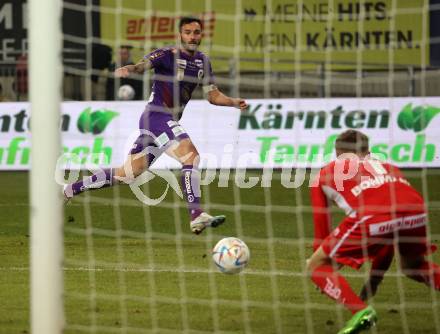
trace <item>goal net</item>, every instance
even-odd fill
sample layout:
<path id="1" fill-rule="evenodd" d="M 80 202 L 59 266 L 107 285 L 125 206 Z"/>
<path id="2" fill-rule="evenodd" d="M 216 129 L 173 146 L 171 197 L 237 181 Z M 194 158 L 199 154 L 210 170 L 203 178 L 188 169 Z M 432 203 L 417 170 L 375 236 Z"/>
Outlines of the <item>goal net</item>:
<path id="1" fill-rule="evenodd" d="M 131 184 L 84 192 L 64 207 L 64 297 L 65 333 L 336 333 L 352 315 L 315 289 L 306 270 L 306 260 L 312 255 L 313 225 L 310 192 L 311 177 L 334 156 L 334 140 L 345 129 L 357 129 L 369 135 L 372 152 L 402 168 L 407 179 L 424 196 L 429 212 L 429 238 L 434 244 L 440 242 L 440 158 L 440 114 L 439 30 L 435 23 L 440 16 L 440 4 L 435 1 L 364 1 L 210 0 L 204 1 L 110 0 L 66 1 L 64 5 L 64 100 L 61 121 L 65 157 L 63 168 L 73 169 L 65 178 L 70 182 L 99 167 L 117 167 L 122 165 L 136 137 L 139 118 L 151 93 L 152 71 L 132 76 L 129 80 L 114 78 L 113 69 L 137 61 L 155 49 L 178 43 L 176 36 L 180 17 L 190 15 L 200 17 L 204 27 L 200 50 L 210 57 L 217 85 L 226 95 L 245 98 L 250 106 L 247 111 L 211 105 L 205 99 L 201 88 L 195 91 L 180 121 L 200 153 L 202 208 L 212 215 L 226 214 L 226 223 L 195 236 L 191 233 L 186 205 L 180 190 L 180 164 L 165 155 L 155 162 L 147 176 Z M 440 333 L 440 294 L 405 277 L 399 268 L 397 256 L 374 297 L 368 301 L 378 311 L 379 321 L 372 333 Z M 229 236 L 239 237 L 250 247 L 250 263 L 242 273 L 235 275 L 219 273 L 212 260 L 211 250 L 220 239 Z M 358 272 L 344 267 L 342 271 L 357 293 L 368 278 L 370 265 L 366 264 Z M 334 228 L 343 218 L 343 212 L 334 208 L 331 212 Z M 433 262 L 440 262 L 438 252 L 428 255 Z M 119 87 L 130 85 L 134 92 L 125 92 Z"/>

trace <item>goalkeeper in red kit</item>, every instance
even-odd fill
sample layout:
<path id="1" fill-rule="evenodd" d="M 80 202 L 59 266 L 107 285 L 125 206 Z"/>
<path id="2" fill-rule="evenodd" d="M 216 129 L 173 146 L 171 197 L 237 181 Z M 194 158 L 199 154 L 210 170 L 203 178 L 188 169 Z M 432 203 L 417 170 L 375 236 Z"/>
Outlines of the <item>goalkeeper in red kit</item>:
<path id="1" fill-rule="evenodd" d="M 357 333 L 374 325 L 377 320 L 377 315 L 374 309 L 366 304 L 367 290 L 373 295 L 378 284 L 391 263 L 394 248 L 400 255 L 402 272 L 410 278 L 423 283 L 440 292 L 440 265 L 426 261 L 425 255 L 434 248 L 428 244 L 426 235 L 427 215 L 424 201 L 420 194 L 412 187 L 397 167 L 370 157 L 368 137 L 359 131 L 349 130 L 339 135 L 335 144 L 337 159 L 322 168 L 311 189 L 311 194 L 315 232 L 314 253 L 307 261 L 307 268 L 315 285 L 325 294 L 337 302 L 344 305 L 353 315 L 339 334 Z M 367 259 L 373 263 L 370 279 L 371 284 L 363 290 L 363 299 L 355 293 L 347 281 L 337 270 L 345 264 L 358 270 Z M 330 233 L 331 224 L 328 207 L 332 201 L 345 212 L 346 218 Z M 381 270 L 374 272 L 375 267 Z"/>

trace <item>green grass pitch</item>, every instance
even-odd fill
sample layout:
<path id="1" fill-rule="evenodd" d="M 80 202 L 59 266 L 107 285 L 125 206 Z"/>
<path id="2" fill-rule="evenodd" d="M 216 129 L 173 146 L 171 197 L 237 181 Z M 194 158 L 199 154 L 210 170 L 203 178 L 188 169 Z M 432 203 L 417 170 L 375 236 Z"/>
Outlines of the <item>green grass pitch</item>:
<path id="1" fill-rule="evenodd" d="M 203 188 L 205 207 L 210 213 L 227 215 L 227 222 L 222 226 L 197 236 L 190 234 L 185 203 L 170 191 L 162 204 L 152 207 L 142 205 L 135 197 L 127 185 L 90 192 L 74 199 L 64 210 L 65 237 L 64 289 L 66 333 L 153 333 L 153 328 L 158 333 L 245 333 L 335 333 L 349 317 L 349 313 L 315 290 L 305 273 L 305 260 L 311 253 L 312 224 L 307 183 L 297 189 L 286 189 L 280 185 L 279 173 L 275 172 L 271 188 L 238 189 L 234 185 L 232 174 L 227 188 L 219 188 L 216 181 Z M 23 172 L 1 172 L 0 178 L 0 334 L 30 334 L 29 312 L 29 233 L 28 174 Z M 379 321 L 374 333 L 440 333 L 440 294 L 400 275 L 395 262 L 372 302 L 379 314 Z M 251 252 L 251 262 L 243 274 L 230 276 L 218 273 L 211 261 L 210 250 L 222 236 L 238 236 L 248 244 Z M 440 243 L 440 170 L 426 170 L 409 170 L 405 172 L 410 182 L 426 196 L 430 210 L 430 226 L 433 242 Z M 358 291 L 364 280 L 368 265 L 359 272 L 343 270 Z M 145 191 L 153 197 L 161 195 L 166 185 L 155 179 Z M 440 254 L 433 254 L 433 259 L 440 263 Z M 261 176 L 254 171 L 253 176 Z"/>

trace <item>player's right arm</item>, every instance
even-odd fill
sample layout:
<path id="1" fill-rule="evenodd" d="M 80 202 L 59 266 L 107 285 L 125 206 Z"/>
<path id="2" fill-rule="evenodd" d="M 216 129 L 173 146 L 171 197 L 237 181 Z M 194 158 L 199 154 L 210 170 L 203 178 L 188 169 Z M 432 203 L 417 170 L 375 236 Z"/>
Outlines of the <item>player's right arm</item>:
<path id="1" fill-rule="evenodd" d="M 329 202 L 325 194 L 322 189 L 320 180 L 323 176 L 322 169 L 321 172 L 318 176 L 318 179 L 312 184 L 310 193 L 311 195 L 311 201 L 313 214 L 314 230 L 314 237 L 313 248 L 315 252 L 318 249 L 324 239 L 330 234 L 331 226 L 331 218 L 329 210 Z"/>
<path id="2" fill-rule="evenodd" d="M 124 78 L 128 77 L 131 73 L 143 74 L 146 70 L 152 69 L 152 65 L 149 59 L 142 59 L 141 61 L 134 65 L 127 65 L 116 69 L 115 72 L 115 77 L 120 78 Z"/>
<path id="3" fill-rule="evenodd" d="M 161 48 L 155 50 L 148 54 L 143 57 L 143 59 L 134 65 L 127 65 L 119 68 L 115 70 L 115 77 L 128 77 L 132 73 L 143 74 L 147 70 L 154 68 L 157 68 L 169 65 L 169 60 L 173 53 L 175 53 L 175 48 Z"/>

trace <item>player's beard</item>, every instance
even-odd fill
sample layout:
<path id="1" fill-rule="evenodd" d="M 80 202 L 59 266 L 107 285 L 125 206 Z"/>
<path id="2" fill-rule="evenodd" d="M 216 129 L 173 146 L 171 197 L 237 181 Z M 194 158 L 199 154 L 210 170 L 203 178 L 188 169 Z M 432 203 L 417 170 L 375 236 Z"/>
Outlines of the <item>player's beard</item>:
<path id="1" fill-rule="evenodd" d="M 198 48 L 201 42 L 202 41 L 196 42 L 185 42 L 182 40 L 181 39 L 181 43 L 185 50 L 190 51 L 188 52 L 193 52 L 197 51 Z"/>

